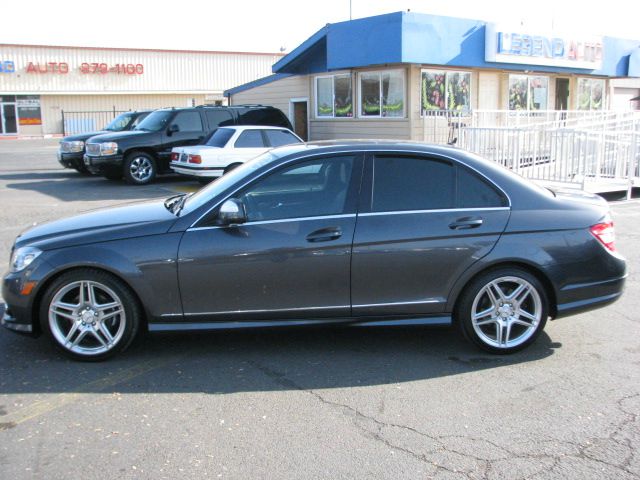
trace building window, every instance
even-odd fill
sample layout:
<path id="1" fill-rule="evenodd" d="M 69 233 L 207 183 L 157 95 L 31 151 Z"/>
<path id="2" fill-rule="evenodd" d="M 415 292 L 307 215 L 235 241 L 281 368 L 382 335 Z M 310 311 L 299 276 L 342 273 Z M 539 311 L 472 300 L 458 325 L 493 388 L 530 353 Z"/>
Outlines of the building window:
<path id="1" fill-rule="evenodd" d="M 426 111 L 435 110 L 441 110 L 462 111 L 470 109 L 470 94 L 471 72 L 466 72 L 444 71 L 422 70 L 421 93 L 421 114 L 424 115 Z"/>
<path id="2" fill-rule="evenodd" d="M 316 77 L 316 116 L 332 118 L 353 117 L 352 82 L 350 74 Z"/>
<path id="3" fill-rule="evenodd" d="M 405 116 L 404 107 L 405 103 L 404 70 L 390 70 L 392 71 L 374 72 L 367 72 L 359 74 L 360 88 L 360 117 L 390 117 L 401 118 Z"/>
<path id="4" fill-rule="evenodd" d="M 603 107 L 605 81 L 601 79 L 578 78 L 578 99 L 577 110 L 601 110 Z"/>
<path id="5" fill-rule="evenodd" d="M 509 75 L 509 110 L 529 110 L 534 111 L 547 109 L 548 95 L 548 77 L 540 76 L 514 75 Z"/>

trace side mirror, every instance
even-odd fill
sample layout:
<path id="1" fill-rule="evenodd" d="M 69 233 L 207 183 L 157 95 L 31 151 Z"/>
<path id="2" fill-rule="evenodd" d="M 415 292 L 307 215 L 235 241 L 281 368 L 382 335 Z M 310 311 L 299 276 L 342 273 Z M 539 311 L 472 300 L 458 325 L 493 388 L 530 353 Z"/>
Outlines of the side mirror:
<path id="1" fill-rule="evenodd" d="M 223 225 L 236 225 L 245 223 L 247 220 L 246 210 L 244 204 L 238 199 L 232 198 L 225 201 L 221 206 L 218 213 L 218 220 Z"/>
<path id="2" fill-rule="evenodd" d="M 176 124 L 172 124 L 168 129 L 168 131 L 167 131 L 169 135 L 176 133 L 180 131 L 179 126 Z"/>

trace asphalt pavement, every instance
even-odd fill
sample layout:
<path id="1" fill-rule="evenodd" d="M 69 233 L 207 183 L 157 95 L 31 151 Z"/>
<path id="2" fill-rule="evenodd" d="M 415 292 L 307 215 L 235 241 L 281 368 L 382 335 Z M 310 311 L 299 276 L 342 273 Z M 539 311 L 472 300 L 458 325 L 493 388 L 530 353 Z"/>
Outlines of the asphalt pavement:
<path id="1" fill-rule="evenodd" d="M 624 297 L 610 307 L 548 323 L 545 332 L 531 348 L 511 356 L 490 356 L 465 343 L 453 329 L 310 329 L 143 336 L 124 354 L 108 362 L 93 364 L 73 362 L 62 356 L 43 338 L 33 339 L 0 330 L 0 479 L 181 479 L 218 478 L 241 479 L 530 479 L 640 479 L 640 286 L 638 279 L 640 224 L 640 202 L 612 203 L 619 250 L 628 258 L 630 272 Z M 149 186 L 135 187 L 62 169 L 55 160 L 55 140 L 0 141 L 0 258 L 7 263 L 14 236 L 34 222 L 63 217 L 91 209 L 195 189 L 199 185 L 170 175 Z"/>

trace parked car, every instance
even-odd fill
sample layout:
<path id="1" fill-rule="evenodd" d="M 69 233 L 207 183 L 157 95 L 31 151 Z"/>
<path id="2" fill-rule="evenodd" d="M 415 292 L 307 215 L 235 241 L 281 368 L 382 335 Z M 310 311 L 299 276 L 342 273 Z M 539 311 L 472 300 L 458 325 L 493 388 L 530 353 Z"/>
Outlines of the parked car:
<path id="1" fill-rule="evenodd" d="M 7 303 L 1 323 L 9 329 L 36 334 L 44 332 L 60 350 L 79 360 L 100 360 L 123 351 L 142 328 L 155 332 L 305 325 L 457 325 L 465 337 L 489 352 L 510 353 L 528 346 L 540 335 L 549 317 L 556 318 L 605 305 L 621 297 L 626 276 L 626 261 L 616 250 L 608 205 L 598 195 L 552 192 L 475 155 L 450 147 L 379 141 L 305 144 L 277 148 L 245 163 L 194 194 L 92 212 L 34 227 L 20 235 L 13 246 L 10 271 L 3 279 L 2 295 Z"/>
<path id="2" fill-rule="evenodd" d="M 83 174 L 89 173 L 84 163 L 83 159 L 85 152 L 85 142 L 90 138 L 98 135 L 131 130 L 141 122 L 151 111 L 131 111 L 119 115 L 110 122 L 103 130 L 83 133 L 64 137 L 61 141 L 57 155 L 58 160 L 61 165 L 66 168 L 72 168 Z"/>
<path id="3" fill-rule="evenodd" d="M 303 143 L 303 140 L 290 130 L 285 128 L 252 126 L 236 126 L 232 127 L 221 127 L 213 132 L 203 145 L 188 147 L 177 147 L 172 150 L 171 165 L 173 172 L 207 181 L 224 174 L 245 162 L 265 152 L 271 148 L 292 144 Z"/>
<path id="4" fill-rule="evenodd" d="M 90 172 L 103 175 L 110 180 L 124 178 L 129 184 L 140 185 L 153 181 L 157 174 L 170 173 L 171 152 L 174 147 L 200 144 L 214 130 L 221 126 L 242 125 L 266 125 L 291 128 L 290 122 L 282 112 L 274 107 L 257 105 L 227 106 L 204 106 L 189 108 L 174 108 L 157 110 L 151 114 L 131 131 L 91 137 L 87 142 L 87 152 L 83 161 Z"/>

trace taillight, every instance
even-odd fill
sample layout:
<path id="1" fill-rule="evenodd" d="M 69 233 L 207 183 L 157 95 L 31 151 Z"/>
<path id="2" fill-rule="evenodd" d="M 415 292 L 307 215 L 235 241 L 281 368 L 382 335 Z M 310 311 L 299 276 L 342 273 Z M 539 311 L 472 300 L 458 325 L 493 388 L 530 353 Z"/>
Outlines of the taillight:
<path id="1" fill-rule="evenodd" d="M 189 163 L 201 164 L 201 156 L 199 155 L 189 155 L 188 159 Z"/>
<path id="2" fill-rule="evenodd" d="M 605 247 L 611 251 L 616 251 L 615 246 L 615 232 L 614 225 L 612 221 L 608 221 L 594 225 L 590 227 L 590 231 L 594 237 L 600 241 Z"/>
<path id="3" fill-rule="evenodd" d="M 179 153 L 175 152 L 172 152 L 171 155 L 171 161 L 177 161 L 179 158 Z"/>

